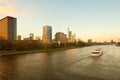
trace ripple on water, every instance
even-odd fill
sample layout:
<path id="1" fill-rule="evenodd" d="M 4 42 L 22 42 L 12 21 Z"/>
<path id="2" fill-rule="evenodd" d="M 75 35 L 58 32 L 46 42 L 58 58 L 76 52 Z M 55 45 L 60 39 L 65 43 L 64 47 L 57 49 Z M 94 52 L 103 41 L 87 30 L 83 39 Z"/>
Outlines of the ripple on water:
<path id="1" fill-rule="evenodd" d="M 81 48 L 67 50 L 55 51 L 39 53 L 27 54 L 17 55 L 1 57 L 0 60 L 0 80 L 120 80 L 120 62 L 119 64 L 120 58 L 119 59 L 120 53 L 120 47 L 117 47 L 113 45 L 106 45 L 102 46 L 93 46 Z M 91 50 L 95 49 L 97 47 L 101 47 L 103 50 L 103 55 L 97 58 L 91 57 Z"/>

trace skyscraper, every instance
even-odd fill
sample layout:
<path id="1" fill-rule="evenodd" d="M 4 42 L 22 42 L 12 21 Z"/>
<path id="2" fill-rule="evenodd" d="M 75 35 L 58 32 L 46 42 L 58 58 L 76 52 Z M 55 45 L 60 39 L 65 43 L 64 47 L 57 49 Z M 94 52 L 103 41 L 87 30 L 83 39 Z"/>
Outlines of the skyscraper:
<path id="1" fill-rule="evenodd" d="M 68 42 L 75 42 L 76 41 L 75 34 L 76 33 L 72 34 L 72 31 L 69 30 L 69 27 L 68 30 Z"/>
<path id="2" fill-rule="evenodd" d="M 29 39 L 32 40 L 34 39 L 34 34 L 32 33 L 30 33 L 30 35 Z"/>
<path id="3" fill-rule="evenodd" d="M 8 16 L 0 20 L 0 40 L 16 40 L 17 32 L 17 19 L 13 17 Z"/>
<path id="4" fill-rule="evenodd" d="M 71 42 L 75 42 L 76 41 L 76 37 L 75 32 L 73 35 L 72 33 Z"/>
<path id="5" fill-rule="evenodd" d="M 42 39 L 43 43 L 51 43 L 52 41 L 52 27 L 47 25 L 48 26 L 44 26 L 43 29 L 43 34 Z"/>

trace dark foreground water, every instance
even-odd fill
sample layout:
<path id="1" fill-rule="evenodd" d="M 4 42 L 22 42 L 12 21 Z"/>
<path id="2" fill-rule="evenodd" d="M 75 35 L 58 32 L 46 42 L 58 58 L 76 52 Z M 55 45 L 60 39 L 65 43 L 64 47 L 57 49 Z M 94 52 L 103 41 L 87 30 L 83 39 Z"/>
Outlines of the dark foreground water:
<path id="1" fill-rule="evenodd" d="M 27 54 L 8 56 L 0 57 L 0 80 L 120 80 L 120 47 L 117 47 L 113 45 L 108 45 L 106 46 L 95 46 L 80 48 L 67 50 L 48 52 L 37 53 L 31 54 Z M 105 53 L 101 56 L 96 58 L 92 57 L 91 56 L 90 52 L 97 47 L 101 47 L 103 49 L 103 53 Z"/>

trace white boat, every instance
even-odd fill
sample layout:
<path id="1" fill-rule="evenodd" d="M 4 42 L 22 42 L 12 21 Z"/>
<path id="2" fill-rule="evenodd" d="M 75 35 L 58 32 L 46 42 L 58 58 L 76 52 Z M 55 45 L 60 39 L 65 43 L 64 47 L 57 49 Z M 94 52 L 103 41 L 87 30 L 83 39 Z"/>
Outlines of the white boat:
<path id="1" fill-rule="evenodd" d="M 102 55 L 103 53 L 102 49 L 100 48 L 96 48 L 98 49 L 92 50 L 91 55 L 93 56 L 97 56 L 95 57 Z"/>

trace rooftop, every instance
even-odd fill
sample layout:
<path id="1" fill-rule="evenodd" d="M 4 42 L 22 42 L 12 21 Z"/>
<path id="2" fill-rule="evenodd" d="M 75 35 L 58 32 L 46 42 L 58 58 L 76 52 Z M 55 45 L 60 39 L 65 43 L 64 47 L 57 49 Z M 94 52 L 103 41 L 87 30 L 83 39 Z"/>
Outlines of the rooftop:
<path id="1" fill-rule="evenodd" d="M 16 17 L 7 16 L 1 19 L 0 20 L 0 21 L 5 19 L 8 18 L 14 18 Z"/>

